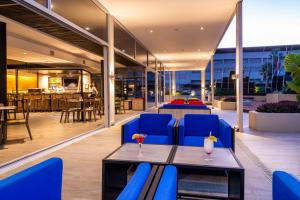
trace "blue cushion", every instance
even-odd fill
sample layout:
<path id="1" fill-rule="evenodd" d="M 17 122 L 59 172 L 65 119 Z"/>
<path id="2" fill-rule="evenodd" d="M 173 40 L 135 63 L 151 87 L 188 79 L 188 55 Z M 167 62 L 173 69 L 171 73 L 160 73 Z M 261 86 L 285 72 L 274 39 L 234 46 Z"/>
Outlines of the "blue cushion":
<path id="1" fill-rule="evenodd" d="M 165 169 L 160 181 L 154 197 L 154 200 L 176 200 L 177 198 L 177 172 L 176 167 L 172 166 L 167 166 Z"/>
<path id="2" fill-rule="evenodd" d="M 144 143 L 147 144 L 169 144 L 168 139 L 169 139 L 168 136 L 164 136 L 148 135 L 145 139 Z"/>
<path id="3" fill-rule="evenodd" d="M 2 180 L 0 180 L 0 199 L 3 200 L 61 200 L 62 178 L 62 173 L 63 163 L 60 158 L 52 158 L 43 162 Z"/>
<path id="4" fill-rule="evenodd" d="M 117 199 L 118 200 L 134 200 L 138 199 L 139 195 L 143 188 L 147 180 L 151 170 L 151 167 L 149 163 L 140 163 L 134 174 L 124 189 L 120 194 Z"/>
<path id="5" fill-rule="evenodd" d="M 149 135 L 168 135 L 168 131 L 167 126 L 171 119 L 172 119 L 172 115 L 170 114 L 141 114 L 140 117 L 140 133 L 146 134 Z"/>
<path id="6" fill-rule="evenodd" d="M 184 144 L 182 145 L 189 146 L 194 146 L 203 147 L 204 145 L 204 137 L 198 136 L 186 136 L 184 139 Z M 214 146 L 217 147 L 222 147 L 223 149 L 224 145 L 222 143 L 220 139 L 219 138 L 215 144 L 214 142 Z"/>
<path id="7" fill-rule="evenodd" d="M 209 135 L 210 131 L 211 131 L 214 136 L 219 137 L 219 119 L 217 115 L 197 114 L 187 114 L 184 116 L 185 132 L 185 136 L 200 136 L 205 137 Z"/>
<path id="8" fill-rule="evenodd" d="M 285 172 L 281 171 L 275 171 L 273 174 L 273 200 L 300 200 L 300 183 L 298 179 L 291 175 Z"/>

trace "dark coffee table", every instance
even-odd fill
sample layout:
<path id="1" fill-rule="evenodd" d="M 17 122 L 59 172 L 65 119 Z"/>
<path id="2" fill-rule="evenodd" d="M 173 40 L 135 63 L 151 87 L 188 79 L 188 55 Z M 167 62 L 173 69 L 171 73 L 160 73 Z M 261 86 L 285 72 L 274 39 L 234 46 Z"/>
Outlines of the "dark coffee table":
<path id="1" fill-rule="evenodd" d="M 137 165 L 142 162 L 147 162 L 152 164 L 154 170 L 158 170 L 159 166 L 169 164 L 176 146 L 168 145 L 157 145 L 143 144 L 141 150 L 140 149 L 138 144 L 134 143 L 126 143 L 118 148 L 102 160 L 102 199 L 116 199 L 116 198 L 126 185 Z M 154 179 L 156 172 L 152 173 Z"/>
<path id="2" fill-rule="evenodd" d="M 178 193 L 179 197 L 184 198 L 196 197 L 199 198 L 222 199 L 244 199 L 244 169 L 232 151 L 226 148 L 215 148 L 210 161 L 204 160 L 207 156 L 202 147 L 176 146 L 170 164 L 175 165 L 178 171 Z"/>

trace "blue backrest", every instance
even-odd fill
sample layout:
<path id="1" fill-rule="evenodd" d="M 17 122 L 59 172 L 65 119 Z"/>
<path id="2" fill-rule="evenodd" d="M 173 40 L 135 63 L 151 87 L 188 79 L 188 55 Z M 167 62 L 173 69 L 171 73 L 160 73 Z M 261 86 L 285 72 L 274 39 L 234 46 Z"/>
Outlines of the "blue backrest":
<path id="1" fill-rule="evenodd" d="M 300 200 L 300 182 L 297 178 L 290 174 L 283 171 L 275 171 L 273 174 L 273 200 Z"/>
<path id="2" fill-rule="evenodd" d="M 118 200 L 134 200 L 138 199 L 139 196 L 149 176 L 151 169 L 151 165 L 148 163 L 141 163 L 136 170 L 129 182 L 124 189 L 120 194 L 117 199 Z"/>
<path id="3" fill-rule="evenodd" d="M 211 131 L 213 136 L 219 137 L 219 119 L 217 115 L 199 114 L 187 114 L 184 116 L 185 134 L 187 136 L 200 136 L 204 137 L 209 135 L 210 131 Z"/>
<path id="4" fill-rule="evenodd" d="M 166 167 L 161 178 L 157 189 L 154 198 L 154 200 L 176 200 L 177 198 L 177 170 L 175 166 L 166 166 Z"/>
<path id="5" fill-rule="evenodd" d="M 140 117 L 140 133 L 141 133 L 149 135 L 167 135 L 168 133 L 167 126 L 171 119 L 172 119 L 172 115 L 170 114 L 162 114 L 151 113 L 147 114 L 141 114 Z"/>
<path id="6" fill-rule="evenodd" d="M 9 177 L 2 180 L 0 180 L 0 199 L 3 200 L 61 200 L 62 177 L 63 163 L 60 158 L 52 158 Z"/>

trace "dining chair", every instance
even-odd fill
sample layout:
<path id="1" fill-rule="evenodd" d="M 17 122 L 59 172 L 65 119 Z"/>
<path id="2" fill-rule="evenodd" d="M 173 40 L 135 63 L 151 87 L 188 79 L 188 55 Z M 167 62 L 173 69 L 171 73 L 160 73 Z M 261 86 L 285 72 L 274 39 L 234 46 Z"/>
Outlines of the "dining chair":
<path id="1" fill-rule="evenodd" d="M 7 125 L 22 125 L 24 124 L 26 126 L 29 136 L 31 140 L 33 139 L 31 131 L 29 125 L 29 121 L 30 107 L 30 103 L 28 103 L 26 112 L 25 119 L 21 119 L 7 120 Z"/>

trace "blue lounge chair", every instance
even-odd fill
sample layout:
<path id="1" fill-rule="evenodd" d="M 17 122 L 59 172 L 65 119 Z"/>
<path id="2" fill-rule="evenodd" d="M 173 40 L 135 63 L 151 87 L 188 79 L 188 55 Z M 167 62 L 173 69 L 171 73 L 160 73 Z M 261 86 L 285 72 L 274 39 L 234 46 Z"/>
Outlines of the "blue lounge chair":
<path id="1" fill-rule="evenodd" d="M 123 125 L 122 130 L 122 144 L 125 143 L 135 143 L 136 141 L 132 139 L 132 135 L 136 133 L 140 133 L 148 135 L 146 136 L 144 143 L 147 144 L 174 144 L 174 127 L 176 120 L 174 117 L 173 119 L 171 114 L 160 114 L 152 113 L 154 114 L 148 113 L 150 114 L 141 114 L 140 117 L 133 120 Z"/>
<path id="2" fill-rule="evenodd" d="M 9 177 L 6 178 L 0 181 L 0 199 L 3 200 L 61 200 L 62 179 L 63 163 L 60 158 L 52 158 Z"/>
<path id="3" fill-rule="evenodd" d="M 134 174 L 124 189 L 120 194 L 117 199 L 118 200 L 134 200 L 138 199 L 139 196 L 149 176 L 151 169 L 151 167 L 149 163 L 141 163 L 137 168 Z"/>
<path id="4" fill-rule="evenodd" d="M 177 170 L 175 166 L 167 166 L 165 169 L 161 178 L 157 189 L 154 198 L 154 200 L 176 200 L 177 198 Z"/>
<path id="5" fill-rule="evenodd" d="M 273 174 L 273 200 L 300 200 L 300 181 L 295 177 L 290 174 L 287 173 L 282 171 L 275 171 Z"/>
<path id="6" fill-rule="evenodd" d="M 203 146 L 205 137 L 209 136 L 210 132 L 219 140 L 215 143 L 215 147 L 221 147 L 230 148 L 234 150 L 234 139 L 233 128 L 227 123 L 216 115 L 198 114 L 187 114 L 180 120 L 179 125 L 179 145 L 190 146 Z"/>

